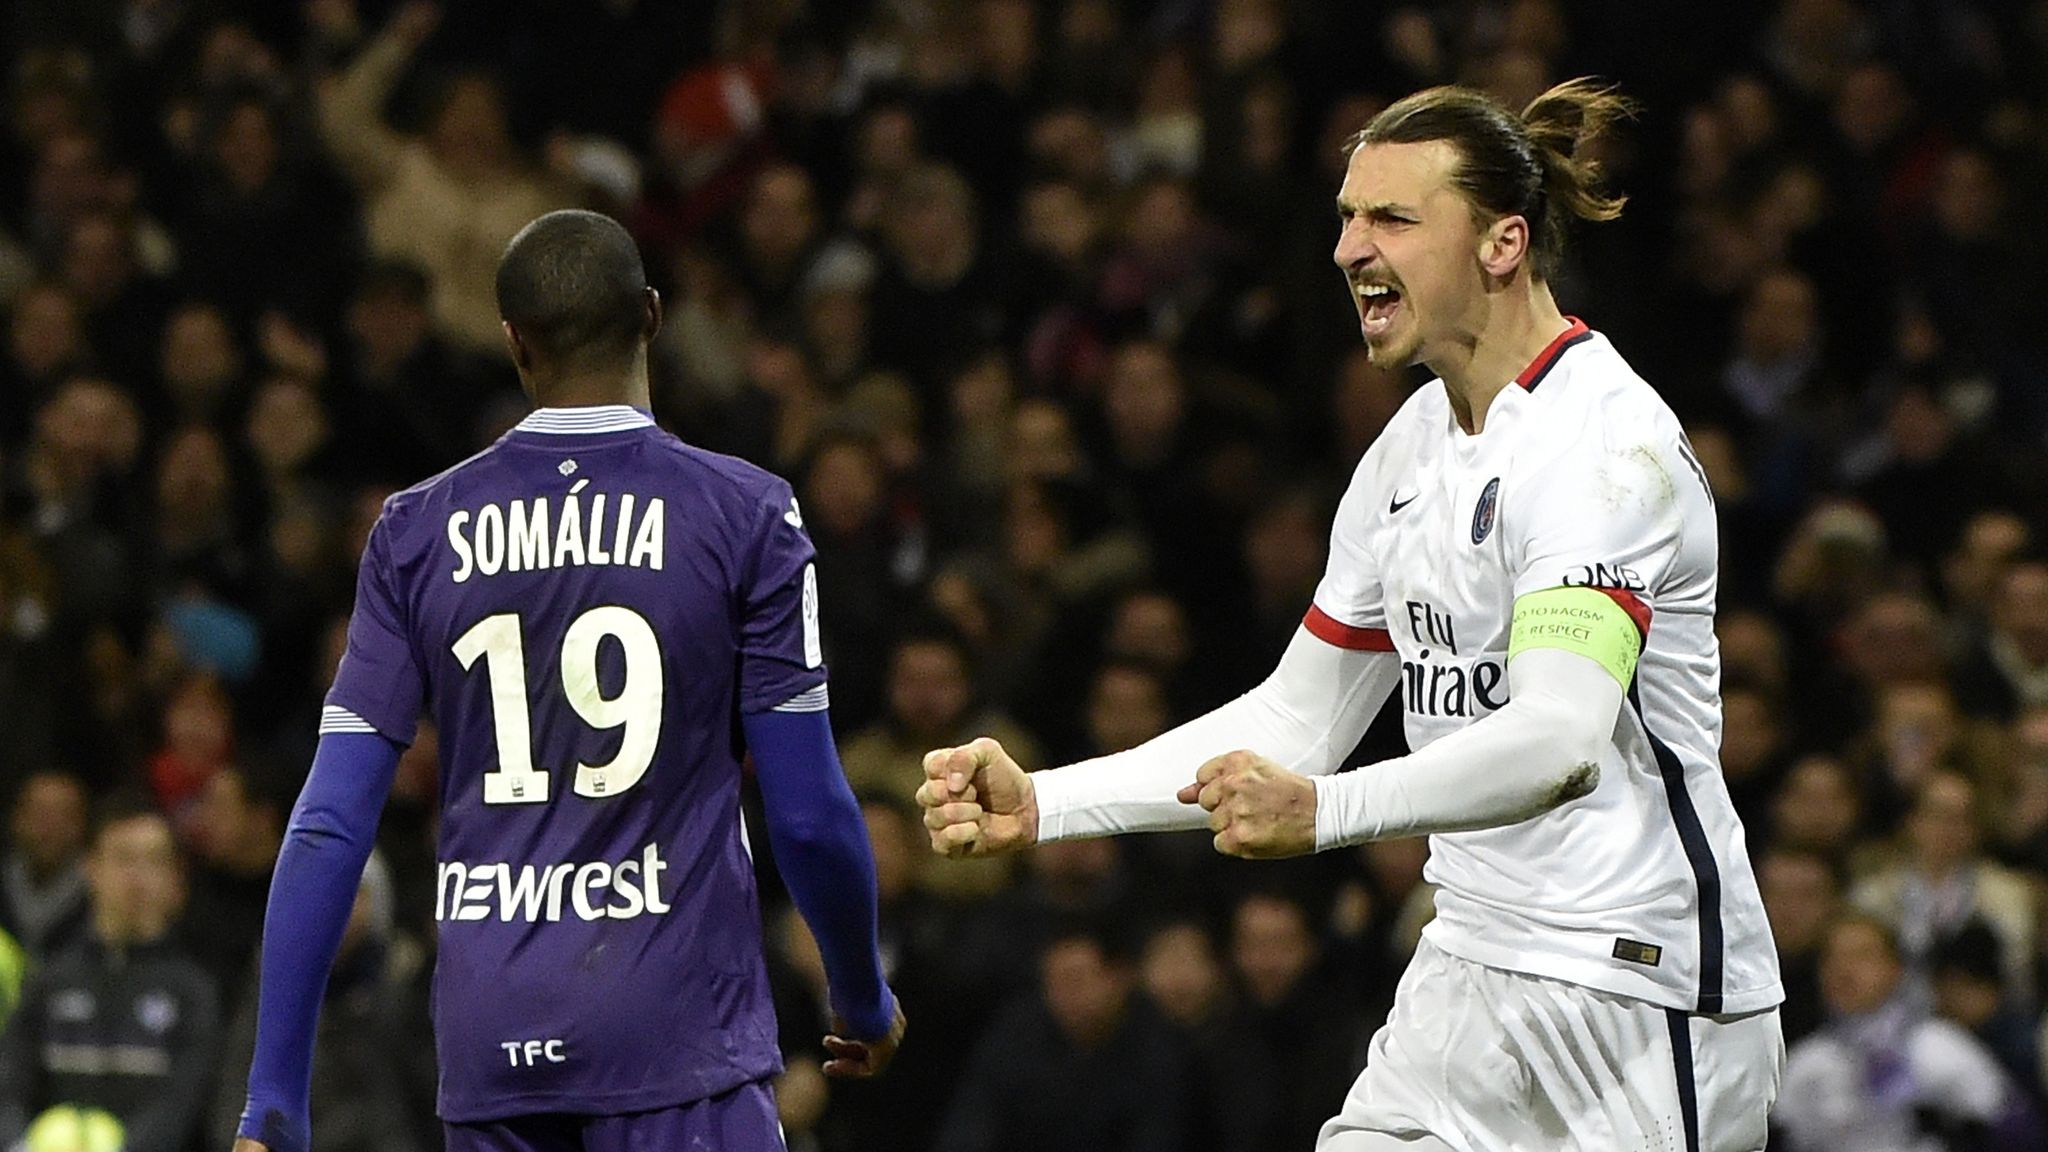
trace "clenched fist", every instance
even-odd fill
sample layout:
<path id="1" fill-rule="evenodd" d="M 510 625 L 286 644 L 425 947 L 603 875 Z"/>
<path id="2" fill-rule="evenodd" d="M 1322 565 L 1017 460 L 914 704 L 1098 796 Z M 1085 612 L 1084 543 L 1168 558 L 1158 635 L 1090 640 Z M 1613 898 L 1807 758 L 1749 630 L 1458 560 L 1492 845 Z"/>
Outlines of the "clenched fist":
<path id="1" fill-rule="evenodd" d="M 1316 845 L 1316 795 L 1312 781 L 1250 751 L 1239 750 L 1213 758 L 1199 767 L 1195 782 L 1181 789 L 1176 797 L 1183 803 L 1197 803 L 1210 813 L 1209 826 L 1215 832 L 1214 847 L 1222 854 L 1252 859 L 1281 858 L 1313 853 Z"/>
<path id="2" fill-rule="evenodd" d="M 1015 850 L 1036 843 L 1039 819 L 1031 778 L 995 739 L 983 737 L 963 746 L 932 751 L 923 759 L 926 778 L 916 794 L 934 851 L 945 856 L 984 856 Z"/>

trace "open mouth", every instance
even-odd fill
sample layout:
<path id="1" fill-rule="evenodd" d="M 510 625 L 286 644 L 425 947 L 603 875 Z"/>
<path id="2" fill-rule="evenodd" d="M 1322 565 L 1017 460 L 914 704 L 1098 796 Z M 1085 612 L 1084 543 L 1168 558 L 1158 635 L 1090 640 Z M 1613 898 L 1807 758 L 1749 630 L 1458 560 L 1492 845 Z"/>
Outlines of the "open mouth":
<path id="1" fill-rule="evenodd" d="M 1355 288 L 1363 333 L 1369 338 L 1383 334 L 1389 329 L 1401 305 L 1402 296 L 1399 290 L 1385 284 L 1357 284 Z"/>

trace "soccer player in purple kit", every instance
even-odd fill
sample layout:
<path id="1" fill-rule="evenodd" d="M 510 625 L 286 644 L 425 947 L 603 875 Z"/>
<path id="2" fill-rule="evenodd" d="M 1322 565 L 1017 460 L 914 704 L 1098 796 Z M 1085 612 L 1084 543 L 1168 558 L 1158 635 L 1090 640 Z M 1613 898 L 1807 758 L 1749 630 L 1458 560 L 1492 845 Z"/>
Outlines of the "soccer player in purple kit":
<path id="1" fill-rule="evenodd" d="M 873 862 L 859 810 L 840 769 L 828 722 L 812 550 L 788 483 L 752 465 L 684 445 L 650 420 L 646 352 L 663 314 L 630 235 L 606 216 L 569 210 L 539 217 L 510 242 L 495 289 L 512 357 L 537 410 L 481 454 L 388 500 L 363 554 L 347 650 L 326 701 L 317 751 L 275 871 L 264 941 L 258 1043 L 236 1152 L 305 1152 L 310 1068 L 319 1001 L 394 772 L 424 704 L 442 733 L 433 1022 L 441 1069 L 438 1107 L 450 1152 L 592 1152 L 701 1147 L 743 1152 L 783 1148 L 769 1081 L 780 1069 L 750 856 L 740 815 L 741 756 L 752 753 L 781 875 L 824 952 L 838 1034 L 826 1038 L 828 1074 L 869 1077 L 889 1063 L 905 1021 L 880 971 Z"/>

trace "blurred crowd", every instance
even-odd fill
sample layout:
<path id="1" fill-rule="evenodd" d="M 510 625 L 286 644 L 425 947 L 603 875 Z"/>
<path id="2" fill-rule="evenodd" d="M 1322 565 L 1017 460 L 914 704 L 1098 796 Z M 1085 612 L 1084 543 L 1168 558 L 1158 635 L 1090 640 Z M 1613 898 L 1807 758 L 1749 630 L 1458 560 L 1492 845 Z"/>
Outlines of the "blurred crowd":
<path id="1" fill-rule="evenodd" d="M 2048 854 L 2048 295 L 2035 286 L 2048 238 L 2018 227 L 2048 188 L 2048 4 L 2030 0 L 1736 0 L 1702 6 L 1608 0 L 546 0 L 396 4 L 374 0 L 8 0 L 0 32 L 0 784 L 12 805 L 0 867 L 0 1144 L 61 1104 L 113 1113 L 135 1152 L 222 1146 L 241 1104 L 267 881 L 343 634 L 359 548 L 384 496 L 466 457 L 524 413 L 490 298 L 495 259 L 518 226 L 551 207 L 594 206 L 630 224 L 670 313 L 654 351 L 655 415 L 681 436 L 789 476 L 817 546 L 836 729 L 873 835 L 889 971 L 912 1025 L 896 1070 L 872 1085 L 825 1081 L 823 966 L 762 856 L 763 894 L 787 1057 L 780 1107 L 794 1150 L 1302 1152 L 1341 1100 L 1431 907 L 1421 840 L 1284 863 L 1225 862 L 1199 834 L 1043 846 L 1012 862 L 934 859 L 910 803 L 924 750 L 989 733 L 1034 767 L 1125 749 L 1251 686 L 1284 648 L 1319 579 L 1335 495 L 1419 376 L 1371 366 L 1330 253 L 1345 139 L 1391 99 L 1431 83 L 1469 82 L 1517 108 L 1553 82 L 1590 72 L 1619 82 L 1643 113 L 1601 152 L 1628 212 L 1575 238 L 1555 287 L 1564 307 L 1604 332 L 1682 415 L 1719 502 L 1725 763 L 1783 958 L 1790 1060 L 1778 1136 L 1793 1151 L 2041 1147 Z M 437 740 L 427 727 L 403 763 L 323 1014 L 314 1118 L 320 1152 L 437 1148 L 427 1024 Z M 1366 736 L 1359 763 L 1402 751 L 1397 705 Z"/>

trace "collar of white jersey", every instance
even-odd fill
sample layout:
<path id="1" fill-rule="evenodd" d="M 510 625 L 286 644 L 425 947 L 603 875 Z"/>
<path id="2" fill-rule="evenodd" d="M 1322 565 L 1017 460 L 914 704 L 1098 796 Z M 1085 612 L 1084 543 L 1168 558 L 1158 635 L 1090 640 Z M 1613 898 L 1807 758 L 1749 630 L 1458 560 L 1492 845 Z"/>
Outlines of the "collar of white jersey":
<path id="1" fill-rule="evenodd" d="M 538 434 L 573 435 L 613 432 L 653 427 L 655 421 L 645 412 L 629 405 L 609 404 L 577 407 L 545 407 L 534 410 L 517 424 L 514 430 Z"/>
<path id="2" fill-rule="evenodd" d="M 1560 360 L 1566 350 L 1592 339 L 1593 333 L 1583 320 L 1572 316 L 1565 316 L 1570 325 L 1557 335 L 1514 380 L 1524 391 L 1534 391 Z"/>

